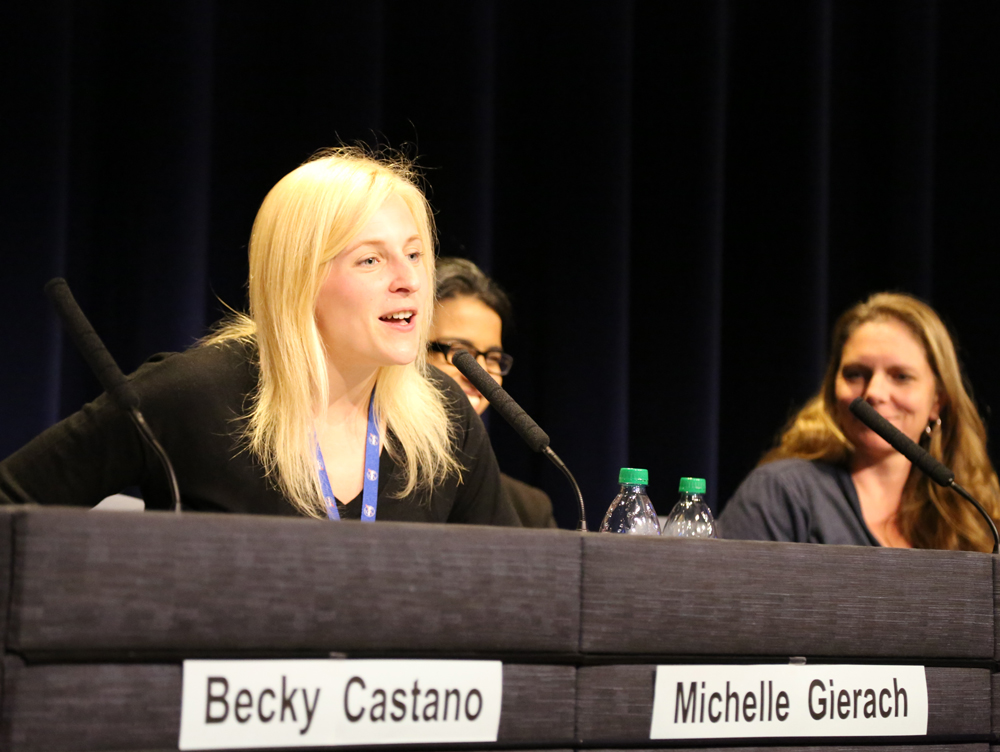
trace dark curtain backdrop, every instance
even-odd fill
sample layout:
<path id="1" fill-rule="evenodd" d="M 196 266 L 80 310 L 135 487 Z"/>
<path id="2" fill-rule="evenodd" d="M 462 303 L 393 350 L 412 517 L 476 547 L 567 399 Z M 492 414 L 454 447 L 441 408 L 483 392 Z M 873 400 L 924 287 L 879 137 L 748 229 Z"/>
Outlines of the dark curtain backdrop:
<path id="1" fill-rule="evenodd" d="M 47 278 L 64 274 L 123 369 L 133 369 L 152 352 L 187 348 L 228 305 L 245 305 L 246 244 L 256 208 L 271 185 L 320 147 L 357 140 L 408 148 L 425 168 L 440 226 L 442 253 L 473 258 L 511 291 L 517 324 L 504 338 L 517 363 L 505 386 L 552 436 L 553 446 L 577 474 L 595 527 L 616 490 L 617 469 L 626 464 L 650 469 L 652 498 L 661 514 L 672 507 L 680 475 L 704 476 L 717 509 L 768 446 L 792 409 L 815 391 L 824 366 L 830 324 L 846 306 L 880 288 L 909 291 L 931 301 L 954 330 L 983 414 L 1000 403 L 996 228 L 1000 196 L 999 3 L 914 0 L 891 2 L 712 0 L 553 3 L 464 0 L 426 4 L 394 2 L 119 2 L 38 0 L 6 4 L 0 14 L 2 164 L 0 168 L 0 457 L 98 393 L 98 386 L 62 338 L 41 292 Z M 491 431 L 502 468 L 549 491 L 562 526 L 573 526 L 573 498 L 559 473 L 524 448 L 505 424 L 493 419 Z"/>

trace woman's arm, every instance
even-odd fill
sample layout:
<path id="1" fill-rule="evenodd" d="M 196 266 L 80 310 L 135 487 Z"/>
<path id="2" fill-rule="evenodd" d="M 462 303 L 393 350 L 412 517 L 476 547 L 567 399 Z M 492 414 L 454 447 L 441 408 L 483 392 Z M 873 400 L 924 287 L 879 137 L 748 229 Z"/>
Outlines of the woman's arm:
<path id="1" fill-rule="evenodd" d="M 129 416 L 113 405 L 106 395 L 102 395 L 77 412 L 48 429 L 0 463 L 0 503 L 11 504 L 27 503 L 93 506 L 106 496 L 144 482 L 148 473 L 148 461 L 142 441 Z"/>
<path id="2" fill-rule="evenodd" d="M 265 514 L 295 514 L 242 443 L 246 401 L 257 380 L 251 354 L 240 345 L 199 346 L 183 353 L 155 355 L 130 377 L 146 420 L 171 459 L 187 509 Z M 164 473 L 153 452 L 147 447 L 128 416 L 102 396 L 40 435 L 0 463 L 0 503 L 25 503 L 93 505 L 109 495 L 135 485 L 141 486 L 147 509 L 169 509 L 171 502 Z"/>
<path id="3" fill-rule="evenodd" d="M 808 505 L 785 483 L 787 479 L 779 463 L 772 463 L 755 469 L 746 477 L 722 511 L 718 521 L 721 537 L 734 539 L 797 542 L 809 541 L 809 522 Z"/>

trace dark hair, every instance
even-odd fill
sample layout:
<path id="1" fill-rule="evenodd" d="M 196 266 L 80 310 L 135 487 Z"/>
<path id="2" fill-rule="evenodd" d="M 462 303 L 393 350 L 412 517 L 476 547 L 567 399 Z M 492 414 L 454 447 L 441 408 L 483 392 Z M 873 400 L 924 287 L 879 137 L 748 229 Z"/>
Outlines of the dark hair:
<path id="1" fill-rule="evenodd" d="M 503 327 L 507 329 L 511 322 L 512 310 L 509 298 L 503 290 L 474 263 L 466 259 L 455 257 L 439 257 L 436 263 L 436 300 L 440 301 L 461 296 L 476 297 L 500 316 Z"/>

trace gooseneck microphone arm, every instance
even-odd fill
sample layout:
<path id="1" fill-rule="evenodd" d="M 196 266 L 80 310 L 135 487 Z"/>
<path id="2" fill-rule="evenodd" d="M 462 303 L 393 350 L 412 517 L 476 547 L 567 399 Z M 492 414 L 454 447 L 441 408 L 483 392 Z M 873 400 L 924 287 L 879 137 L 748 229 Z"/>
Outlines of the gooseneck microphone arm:
<path id="1" fill-rule="evenodd" d="M 568 468 L 549 446 L 550 440 L 548 436 L 509 395 L 478 363 L 470 353 L 462 351 L 452 355 L 452 363 L 487 400 L 490 404 L 514 429 L 533 451 L 542 453 L 564 474 L 571 484 L 579 500 L 579 513 L 578 530 L 586 533 L 586 514 L 582 493 L 574 477 Z"/>
<path id="2" fill-rule="evenodd" d="M 155 436 L 139 409 L 139 398 L 132 386 L 119 368 L 78 304 L 64 279 L 55 277 L 44 286 L 46 294 L 57 311 L 67 333 L 102 386 L 115 406 L 127 413 L 164 468 L 175 513 L 181 513 L 179 488 L 172 465 L 166 452 Z"/>
<path id="3" fill-rule="evenodd" d="M 569 469 L 553 450 L 548 446 L 544 446 L 541 451 L 566 477 L 575 491 L 579 505 L 579 513 L 577 530 L 581 532 L 587 532 L 585 507 L 582 493 L 574 477 Z"/>
<path id="4" fill-rule="evenodd" d="M 850 404 L 849 409 L 858 419 L 908 459 L 940 486 L 951 489 L 973 504 L 990 528 L 994 541 L 993 554 L 1000 554 L 1000 535 L 993 520 L 979 502 L 965 489 L 956 482 L 953 471 L 933 457 L 917 443 L 913 441 L 887 420 L 862 398 L 858 397 Z"/>

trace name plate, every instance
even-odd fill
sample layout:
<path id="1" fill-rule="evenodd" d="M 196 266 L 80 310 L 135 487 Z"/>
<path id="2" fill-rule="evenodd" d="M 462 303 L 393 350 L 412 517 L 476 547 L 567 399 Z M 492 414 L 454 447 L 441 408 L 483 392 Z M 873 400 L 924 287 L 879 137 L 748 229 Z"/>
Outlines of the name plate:
<path id="1" fill-rule="evenodd" d="M 694 739 L 784 737 L 919 736 L 927 734 L 928 705 L 925 672 L 923 666 L 849 665 L 662 665 L 657 667 L 650 739 Z"/>
<path id="2" fill-rule="evenodd" d="M 190 660 L 184 661 L 179 750 L 192 750 L 463 742 L 496 742 L 502 702 L 502 662 L 496 661 L 429 660 L 358 660 L 310 659 L 306 660 Z"/>

